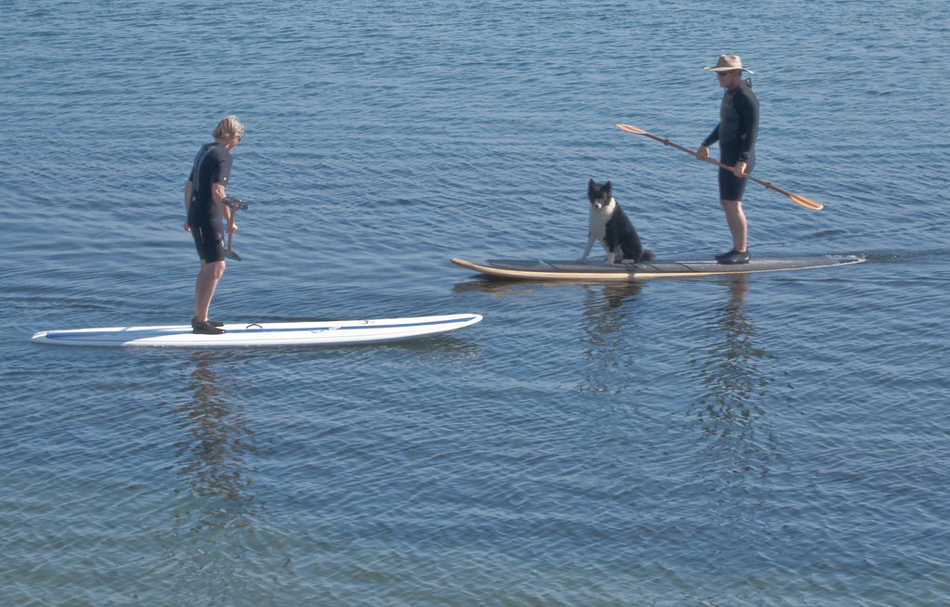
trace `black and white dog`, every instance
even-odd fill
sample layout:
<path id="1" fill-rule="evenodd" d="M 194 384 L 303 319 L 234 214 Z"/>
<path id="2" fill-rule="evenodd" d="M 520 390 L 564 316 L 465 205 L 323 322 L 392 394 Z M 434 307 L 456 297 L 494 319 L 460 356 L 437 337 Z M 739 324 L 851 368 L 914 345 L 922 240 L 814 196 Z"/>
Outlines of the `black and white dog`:
<path id="1" fill-rule="evenodd" d="M 632 224 L 612 195 L 612 186 L 610 180 L 602 186 L 591 179 L 588 185 L 588 195 L 590 202 L 590 225 L 587 246 L 580 261 L 585 262 L 595 241 L 600 241 L 607 253 L 606 262 L 612 264 L 624 261 L 633 262 L 649 261 L 655 258 L 653 252 L 643 248 L 638 235 Z"/>

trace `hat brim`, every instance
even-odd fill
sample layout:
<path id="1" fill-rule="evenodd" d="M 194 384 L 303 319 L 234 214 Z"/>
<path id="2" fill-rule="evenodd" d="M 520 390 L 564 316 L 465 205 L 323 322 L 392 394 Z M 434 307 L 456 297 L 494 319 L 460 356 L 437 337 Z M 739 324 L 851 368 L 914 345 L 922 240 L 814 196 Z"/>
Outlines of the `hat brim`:
<path id="1" fill-rule="evenodd" d="M 720 72 L 733 71 L 740 71 L 747 72 L 754 75 L 753 71 L 743 67 L 720 67 L 714 66 L 712 67 L 708 67 L 702 68 L 706 71 Z"/>

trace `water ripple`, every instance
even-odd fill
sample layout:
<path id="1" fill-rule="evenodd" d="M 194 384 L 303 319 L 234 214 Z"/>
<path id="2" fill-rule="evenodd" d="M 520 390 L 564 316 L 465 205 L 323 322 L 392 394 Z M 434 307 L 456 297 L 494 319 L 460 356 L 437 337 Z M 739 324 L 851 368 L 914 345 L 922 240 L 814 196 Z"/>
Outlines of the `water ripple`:
<path id="1" fill-rule="evenodd" d="M 63 4 L 41 1 L 9 7 L 1 27 L 4 145 L 0 152 L 1 325 L 0 528 L 0 595 L 9 604 L 323 604 L 652 605 L 942 604 L 948 602 L 946 469 L 947 262 L 947 21 L 942 3 L 792 5 L 764 1 L 710 30 L 708 11 L 650 0 L 637 5 L 545 2 L 401 4 L 230 3 L 226 14 L 205 3 Z M 665 257 L 707 256 L 729 245 L 711 168 L 659 144 L 615 129 L 626 121 L 693 148 L 713 125 L 721 93 L 702 67 L 727 50 L 742 53 L 762 105 L 757 176 L 827 204 L 816 214 L 751 183 L 745 195 L 753 255 L 861 254 L 868 263 L 845 268 L 722 279 L 657 280 L 623 285 L 489 282 L 451 265 L 448 258 L 563 258 L 581 254 L 587 236 L 586 180 L 609 180 L 647 245 Z M 195 150 L 221 115 L 234 112 L 247 123 L 246 137 L 235 150 L 230 191 L 252 204 L 238 216 L 240 262 L 230 262 L 216 293 L 213 313 L 222 318 L 285 321 L 478 311 L 486 320 L 451 336 L 375 346 L 212 352 L 45 348 L 28 341 L 40 329 L 187 321 L 198 264 L 183 225 L 182 188 Z M 704 50 L 682 42 L 689 31 L 705 32 Z"/>

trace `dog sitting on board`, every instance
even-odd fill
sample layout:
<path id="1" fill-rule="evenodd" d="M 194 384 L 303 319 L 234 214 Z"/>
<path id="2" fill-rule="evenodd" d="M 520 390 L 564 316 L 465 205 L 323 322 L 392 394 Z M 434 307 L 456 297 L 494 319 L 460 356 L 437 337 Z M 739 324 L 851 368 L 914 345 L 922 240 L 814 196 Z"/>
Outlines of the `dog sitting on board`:
<path id="1" fill-rule="evenodd" d="M 595 241 L 599 241 L 607 252 L 606 262 L 611 264 L 623 262 L 640 262 L 653 260 L 655 257 L 652 251 L 643 248 L 638 235 L 632 224 L 612 195 L 612 185 L 610 181 L 602 185 L 591 179 L 588 185 L 588 197 L 590 201 L 590 224 L 588 240 L 584 254 L 579 261 L 585 262 Z"/>

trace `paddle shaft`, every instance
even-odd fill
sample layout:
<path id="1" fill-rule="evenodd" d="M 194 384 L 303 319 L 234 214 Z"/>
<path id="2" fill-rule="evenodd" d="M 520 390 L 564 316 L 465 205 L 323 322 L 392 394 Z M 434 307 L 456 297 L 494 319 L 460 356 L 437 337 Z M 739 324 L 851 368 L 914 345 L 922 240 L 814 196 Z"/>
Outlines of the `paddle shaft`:
<path id="1" fill-rule="evenodd" d="M 751 180 L 767 188 L 782 194 L 790 198 L 795 202 L 804 207 L 813 210 L 819 210 L 823 208 L 822 204 L 799 195 L 788 192 L 768 182 L 750 176 L 746 176 Z M 638 134 L 648 137 L 666 145 L 685 152 L 695 157 L 699 157 L 697 152 L 675 143 L 665 138 L 653 134 L 633 126 L 622 124 L 617 124 L 618 128 L 627 132 Z M 729 171 L 733 171 L 734 167 L 726 165 L 707 156 L 704 160 L 721 168 Z"/>
<path id="2" fill-rule="evenodd" d="M 683 151 L 698 158 L 698 152 L 679 145 L 667 139 L 645 132 L 643 134 L 666 145 Z M 793 195 L 777 187 L 770 183 L 751 176 L 747 175 L 749 179 L 765 187 L 790 197 Z M 721 168 L 730 171 L 734 171 L 734 167 L 722 163 L 708 156 L 702 159 Z"/>

